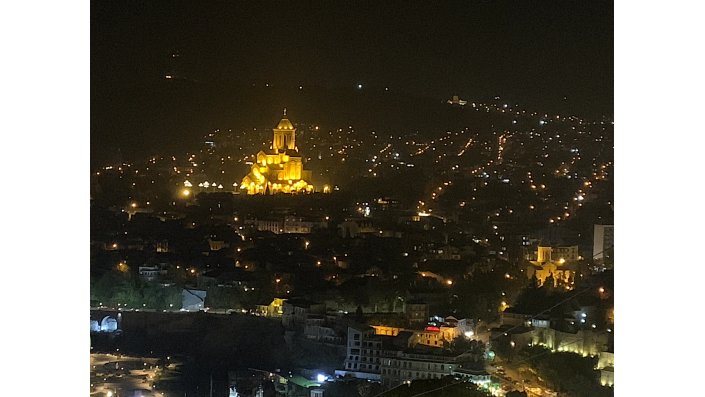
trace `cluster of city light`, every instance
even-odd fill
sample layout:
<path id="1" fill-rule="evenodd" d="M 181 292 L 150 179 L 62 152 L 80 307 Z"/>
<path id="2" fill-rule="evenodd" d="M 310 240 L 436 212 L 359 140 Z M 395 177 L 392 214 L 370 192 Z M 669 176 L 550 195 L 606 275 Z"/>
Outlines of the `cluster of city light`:
<path id="1" fill-rule="evenodd" d="M 606 168 L 612 165 L 612 162 L 608 162 L 600 165 L 597 170 L 593 173 L 591 178 L 584 181 L 581 187 L 577 189 L 572 199 L 573 203 L 565 203 L 563 215 L 549 218 L 549 223 L 554 223 L 562 219 L 564 220 L 572 215 L 570 211 L 572 205 L 574 211 L 583 206 L 583 203 L 586 199 L 587 191 L 593 187 L 593 182 L 606 178 L 607 174 Z"/>
<path id="2" fill-rule="evenodd" d="M 122 261 L 118 263 L 116 267 L 119 272 L 125 273 L 129 271 L 130 269 L 128 265 L 124 262 Z"/>

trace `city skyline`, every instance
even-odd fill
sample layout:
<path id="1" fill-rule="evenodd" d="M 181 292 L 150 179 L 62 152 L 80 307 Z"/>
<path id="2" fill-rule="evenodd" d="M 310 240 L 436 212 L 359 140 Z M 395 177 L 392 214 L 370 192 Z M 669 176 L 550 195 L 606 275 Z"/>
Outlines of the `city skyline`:
<path id="1" fill-rule="evenodd" d="M 385 93 L 391 95 L 370 100 L 398 102 L 408 97 L 432 103 L 457 95 L 480 102 L 498 96 L 533 110 L 568 113 L 591 118 L 612 114 L 613 79 L 612 10 L 610 2 L 532 3 L 490 2 L 451 2 L 435 7 L 418 3 L 359 3 L 354 7 L 341 3 L 233 3 L 204 4 L 185 1 L 166 3 L 102 3 L 92 6 L 91 43 L 92 153 L 102 159 L 114 154 L 105 147 L 119 148 L 123 156 L 131 159 L 137 146 L 147 154 L 158 153 L 175 138 L 191 141 L 210 127 L 243 128 L 240 119 L 248 117 L 242 101 L 272 102 L 271 112 L 284 107 L 305 108 L 316 102 L 305 95 L 336 96 L 360 93 L 372 97 Z M 276 90 L 243 95 L 251 85 Z M 325 111 L 342 122 L 346 113 L 332 108 Z M 405 116 L 404 110 L 396 110 L 400 118 Z M 177 78 L 189 82 L 179 85 Z"/>
<path id="2" fill-rule="evenodd" d="M 107 396 L 350 397 L 439 395 L 489 397 L 536 396 L 609 397 L 614 395 L 615 350 L 614 271 L 620 256 L 614 256 L 614 124 L 612 116 L 612 21 L 609 3 L 448 3 L 444 5 L 340 3 L 169 3 L 102 4 L 93 8 L 90 209 L 90 327 L 91 331 L 91 392 Z"/>

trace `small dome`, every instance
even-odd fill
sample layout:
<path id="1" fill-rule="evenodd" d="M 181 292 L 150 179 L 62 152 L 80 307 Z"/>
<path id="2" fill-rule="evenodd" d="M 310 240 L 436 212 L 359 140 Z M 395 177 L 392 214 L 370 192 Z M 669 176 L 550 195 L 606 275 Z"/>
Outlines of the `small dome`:
<path id="1" fill-rule="evenodd" d="M 294 128 L 293 124 L 290 122 L 288 118 L 284 117 L 279 123 L 276 128 L 276 129 L 280 129 L 293 130 Z"/>

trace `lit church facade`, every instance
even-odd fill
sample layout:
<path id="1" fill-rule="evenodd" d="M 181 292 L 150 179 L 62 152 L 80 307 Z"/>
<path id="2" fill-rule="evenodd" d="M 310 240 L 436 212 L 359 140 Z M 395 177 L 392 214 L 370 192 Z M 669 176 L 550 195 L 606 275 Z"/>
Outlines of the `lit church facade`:
<path id="1" fill-rule="evenodd" d="M 296 129 L 286 116 L 286 109 L 284 109 L 284 116 L 273 131 L 272 153 L 261 151 L 256 155 L 256 160 L 252 166 L 250 172 L 243 178 L 240 189 L 248 194 L 305 193 L 311 193 L 315 190 L 311 182 L 311 170 L 304 170 L 302 158 L 296 145 Z"/>

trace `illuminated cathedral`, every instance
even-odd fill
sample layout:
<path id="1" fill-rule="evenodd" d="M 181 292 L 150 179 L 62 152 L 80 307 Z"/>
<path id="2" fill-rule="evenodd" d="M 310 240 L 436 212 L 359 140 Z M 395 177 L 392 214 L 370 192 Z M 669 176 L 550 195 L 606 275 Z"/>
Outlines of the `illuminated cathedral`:
<path id="1" fill-rule="evenodd" d="M 250 194 L 301 193 L 311 193 L 315 190 L 311 182 L 311 170 L 304 170 L 302 158 L 296 145 L 296 129 L 286 116 L 286 109 L 284 109 L 283 117 L 273 131 L 272 153 L 257 152 L 256 160 L 253 164 L 249 173 L 243 178 L 240 189 Z"/>

